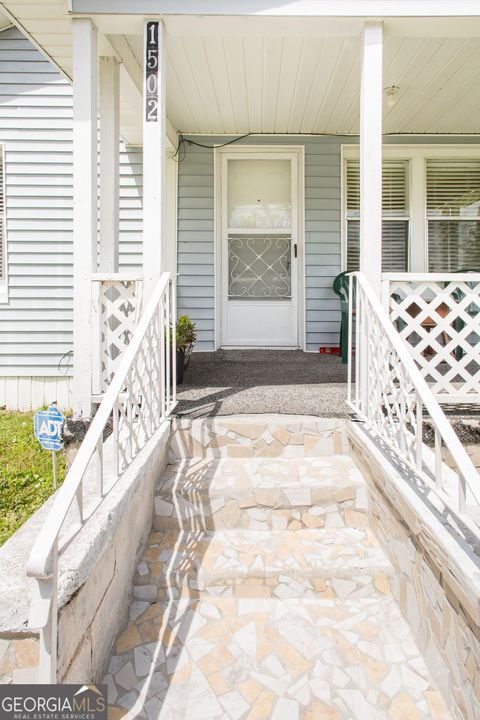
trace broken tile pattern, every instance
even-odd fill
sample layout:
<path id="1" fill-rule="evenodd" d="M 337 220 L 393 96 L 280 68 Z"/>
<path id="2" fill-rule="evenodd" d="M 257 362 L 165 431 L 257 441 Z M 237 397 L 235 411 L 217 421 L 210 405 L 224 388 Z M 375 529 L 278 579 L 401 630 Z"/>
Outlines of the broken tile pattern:
<path id="1" fill-rule="evenodd" d="M 213 418 L 204 418 L 193 420 L 180 419 L 175 421 L 171 442 L 170 456 L 173 461 L 185 458 L 201 457 L 214 458 L 222 457 L 239 458 L 268 457 L 288 457 L 293 458 L 329 456 L 348 453 L 348 443 L 346 435 L 346 421 L 341 419 L 324 419 L 305 416 L 253 416 Z"/>
<path id="2" fill-rule="evenodd" d="M 261 458 L 249 459 L 202 459 L 170 464 L 157 486 L 154 504 L 154 529 L 214 530 L 218 528 L 271 529 L 366 527 L 367 498 L 364 482 L 357 468 L 348 456 L 338 455 L 331 459 L 322 458 L 280 459 Z"/>
<path id="3" fill-rule="evenodd" d="M 145 713 L 148 719 L 187 718 L 191 720 L 207 720 L 215 718 L 323 718 L 382 720 L 386 718 L 437 720 L 451 718 L 440 695 L 434 687 L 410 631 L 391 596 L 372 596 L 368 598 L 320 600 L 316 598 L 293 599 L 204 597 L 198 599 L 182 598 L 162 605 L 138 626 L 139 635 L 132 647 L 116 646 L 105 681 L 109 686 L 110 702 L 117 707 Z"/>
<path id="4" fill-rule="evenodd" d="M 443 531 L 452 553 L 451 558 L 424 520 L 425 508 L 419 498 L 417 507 L 402 494 L 366 449 L 352 437 L 352 452 L 369 484 L 369 524 L 387 552 L 395 573 L 390 577 L 390 586 L 403 616 L 407 621 L 417 644 L 436 683 L 441 688 L 455 717 L 465 720 L 478 720 L 480 716 L 480 627 L 478 623 L 478 593 L 472 591 L 476 578 L 462 577 L 459 555 L 463 552 L 452 540 L 452 536 L 446 527 Z M 432 700 L 429 704 L 435 717 L 444 718 Z M 396 717 L 403 717 L 399 711 L 405 705 L 399 705 Z"/>
<path id="5" fill-rule="evenodd" d="M 364 482 L 357 472 L 348 477 L 352 464 L 335 458 L 316 466 L 283 460 L 273 465 L 263 460 L 187 463 L 180 475 L 172 468 L 159 492 L 158 528 L 175 516 L 203 515 L 206 502 L 213 506 L 214 517 L 229 503 L 231 516 L 217 515 L 225 522 L 207 531 L 202 525 L 152 531 L 136 575 L 130 625 L 117 637 L 105 681 L 109 685 L 110 717 L 141 717 L 150 720 L 352 720 L 452 720 L 391 593 L 392 567 L 369 527 L 346 523 L 348 511 L 366 517 L 367 502 Z M 329 522 L 319 527 L 309 527 L 300 520 L 305 507 L 315 510 Z M 288 525 L 275 529 L 274 520 L 285 516 Z M 189 502 L 179 514 L 179 501 Z M 258 436 L 252 429 L 250 443 Z"/>
<path id="6" fill-rule="evenodd" d="M 178 530 L 151 533 L 142 561 L 148 566 L 148 574 L 137 574 L 134 580 L 133 594 L 135 599 L 149 598 L 151 602 L 164 599 L 169 588 L 172 594 L 196 595 L 200 592 L 210 595 L 266 597 L 311 597 L 319 594 L 323 597 L 367 597 L 375 586 L 385 581 L 387 587 L 391 566 L 369 530 L 345 528 L 338 530 L 322 530 L 300 529 L 296 531 L 230 530 L 219 530 L 215 532 L 184 532 L 179 537 Z"/>
<path id="7" fill-rule="evenodd" d="M 38 637 L 26 637 L 23 635 L 16 635 L 18 636 L 5 638 L 0 637 L 0 684 L 13 684 L 36 683 L 38 675 Z"/>

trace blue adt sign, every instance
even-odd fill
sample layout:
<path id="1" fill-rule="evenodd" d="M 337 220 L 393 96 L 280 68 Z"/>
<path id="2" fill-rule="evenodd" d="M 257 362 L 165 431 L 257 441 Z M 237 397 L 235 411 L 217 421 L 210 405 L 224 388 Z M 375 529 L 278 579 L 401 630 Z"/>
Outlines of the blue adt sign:
<path id="1" fill-rule="evenodd" d="M 63 425 L 65 417 L 58 408 L 54 406 L 50 406 L 47 411 L 38 411 L 34 417 L 34 432 L 35 436 L 44 448 L 48 450 L 57 451 L 63 448 L 63 442 L 61 438 Z"/>

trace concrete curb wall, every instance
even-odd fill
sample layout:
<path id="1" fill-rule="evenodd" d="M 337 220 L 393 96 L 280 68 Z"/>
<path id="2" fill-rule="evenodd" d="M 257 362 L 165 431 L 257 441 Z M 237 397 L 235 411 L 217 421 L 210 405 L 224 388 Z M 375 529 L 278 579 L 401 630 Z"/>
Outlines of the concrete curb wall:
<path id="1" fill-rule="evenodd" d="M 166 465 L 170 441 L 171 424 L 167 421 L 154 435 L 90 517 L 61 558 L 58 599 L 58 682 L 96 683 L 102 678 L 116 634 L 127 619 L 133 574 L 152 526 L 154 488 Z M 0 550 L 0 587 L 7 590 L 0 606 L 0 683 L 36 682 L 36 672 L 31 659 L 36 653 L 34 632 L 26 627 L 33 581 L 25 576 L 25 565 L 33 543 L 53 500 L 51 497 L 10 539 Z M 19 657 L 25 657 L 28 637 L 28 674 L 17 661 Z"/>
<path id="2" fill-rule="evenodd" d="M 411 627 L 418 646 L 454 718 L 461 720 L 477 720 L 480 716 L 480 563 L 478 537 L 443 505 L 442 501 L 427 487 L 415 486 L 412 476 L 389 461 L 387 454 L 360 423 L 350 422 L 348 428 L 352 455 L 368 483 L 369 489 L 369 510 L 371 526 L 387 553 L 396 571 L 392 587 L 402 613 Z"/>

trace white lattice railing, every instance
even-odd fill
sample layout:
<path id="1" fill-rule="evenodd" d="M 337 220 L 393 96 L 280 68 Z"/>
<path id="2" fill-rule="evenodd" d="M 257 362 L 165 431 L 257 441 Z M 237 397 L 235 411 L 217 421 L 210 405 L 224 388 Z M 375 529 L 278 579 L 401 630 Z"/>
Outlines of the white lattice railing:
<path id="1" fill-rule="evenodd" d="M 462 513 L 467 512 L 467 487 L 468 491 L 468 505 L 480 506 L 480 476 L 414 361 L 405 344 L 362 273 L 353 273 L 350 277 L 350 297 L 355 299 L 350 305 L 349 338 L 348 403 L 355 413 L 390 449 L 401 463 L 405 463 L 446 499 L 453 509 Z M 424 416 L 429 416 L 434 429 L 434 463 L 430 462 L 432 453 L 424 443 L 423 424 Z M 453 474 L 442 461 L 442 445 L 448 449 L 455 465 Z M 352 344 L 352 314 L 355 313 L 356 335 L 357 340 L 354 354 Z M 445 479 L 448 471 L 448 487 Z"/>
<path id="2" fill-rule="evenodd" d="M 382 301 L 401 337 L 405 342 L 418 367 L 438 401 L 444 403 L 480 403 L 480 273 L 468 272 L 442 274 L 396 274 L 388 273 L 383 275 L 382 292 Z"/>
<path id="3" fill-rule="evenodd" d="M 115 273 L 109 274 L 97 273 L 92 276 L 92 312 L 94 320 L 92 324 L 94 334 L 93 343 L 96 352 L 93 359 L 92 378 L 92 392 L 94 396 L 100 396 L 106 392 L 113 376 L 118 367 L 124 351 L 130 342 L 141 315 L 142 309 L 142 292 L 143 284 L 141 276 L 123 273 Z"/>
<path id="4" fill-rule="evenodd" d="M 32 549 L 27 565 L 27 574 L 36 580 L 30 611 L 29 626 L 40 630 L 39 682 L 56 683 L 58 559 L 122 474 L 173 410 L 176 400 L 175 332 L 170 331 L 176 326 L 175 293 L 174 282 L 169 273 L 164 273 L 161 278 L 135 330 L 63 484 L 58 492 Z M 88 507 L 84 504 L 86 488 L 88 492 Z"/>

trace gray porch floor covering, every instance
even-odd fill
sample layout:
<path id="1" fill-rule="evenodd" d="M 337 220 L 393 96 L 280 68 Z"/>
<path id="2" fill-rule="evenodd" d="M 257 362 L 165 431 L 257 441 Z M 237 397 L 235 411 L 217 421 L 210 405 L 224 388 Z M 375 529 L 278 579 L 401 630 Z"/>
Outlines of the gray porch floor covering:
<path id="1" fill-rule="evenodd" d="M 273 350 L 221 350 L 214 352 L 193 354 L 185 374 L 184 383 L 178 387 L 178 414 L 187 417 L 195 417 L 237 414 L 276 413 L 315 415 L 322 417 L 345 417 L 347 413 L 346 401 L 347 391 L 347 366 L 342 364 L 339 357 L 293 351 Z"/>

